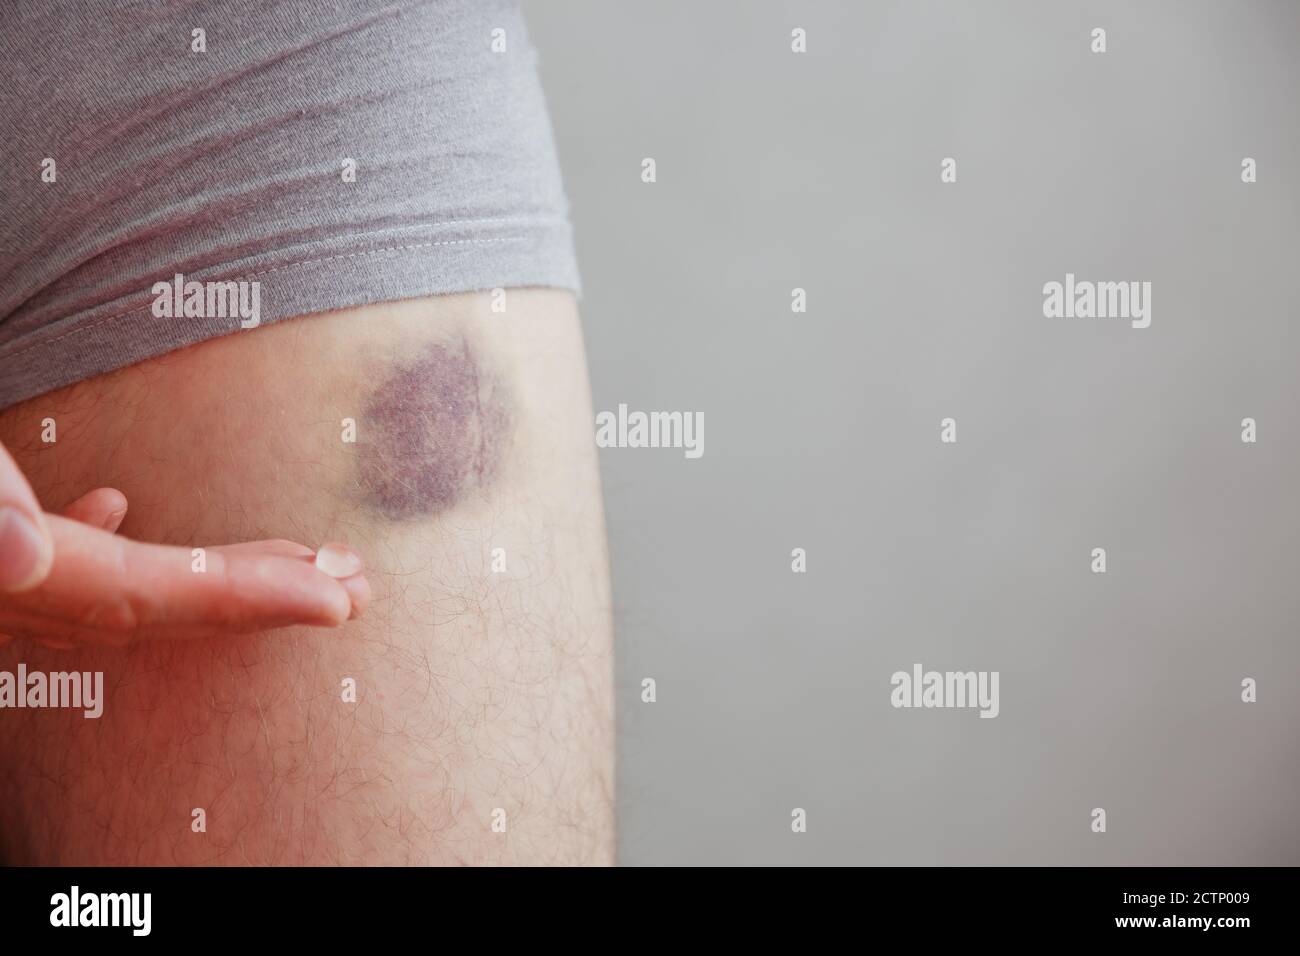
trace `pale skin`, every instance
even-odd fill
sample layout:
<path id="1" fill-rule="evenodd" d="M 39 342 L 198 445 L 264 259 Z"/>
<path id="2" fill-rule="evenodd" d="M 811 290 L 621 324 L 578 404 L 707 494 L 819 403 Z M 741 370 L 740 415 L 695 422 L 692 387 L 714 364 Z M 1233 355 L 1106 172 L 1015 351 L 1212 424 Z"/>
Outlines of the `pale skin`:
<path id="1" fill-rule="evenodd" d="M 613 855 L 611 638 L 604 535 L 580 330 L 572 295 L 552 290 L 508 290 L 506 312 L 492 312 L 487 294 L 439 297 L 304 317 L 212 340 L 0 411 L 0 438 L 7 448 L 0 497 L 34 518 L 49 550 L 0 602 L 0 669 L 104 671 L 104 716 L 95 721 L 66 710 L 0 710 L 0 858 L 8 862 L 94 864 L 279 864 L 608 863 Z M 315 551 L 326 542 L 345 542 L 365 566 L 340 578 L 315 567 Z M 207 577 L 191 570 L 195 547 L 206 547 Z M 57 421 L 57 443 L 39 440 L 46 417 Z"/>

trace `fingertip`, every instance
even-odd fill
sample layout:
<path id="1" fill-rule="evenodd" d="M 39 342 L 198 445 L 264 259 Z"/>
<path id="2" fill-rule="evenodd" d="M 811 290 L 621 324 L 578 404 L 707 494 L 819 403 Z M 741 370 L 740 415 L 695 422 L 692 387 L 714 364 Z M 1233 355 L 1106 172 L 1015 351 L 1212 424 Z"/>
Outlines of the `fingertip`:
<path id="1" fill-rule="evenodd" d="M 335 627 L 347 621 L 352 613 L 352 598 L 342 582 L 312 568 L 304 568 L 300 563 L 282 564 L 285 584 L 291 579 L 290 567 L 294 578 L 304 570 L 307 574 L 296 587 L 300 613 L 301 623 L 313 626 Z"/>
<path id="2" fill-rule="evenodd" d="M 116 489 L 110 488 L 105 488 L 101 490 L 103 503 L 107 513 L 102 525 L 103 529 L 111 533 L 115 533 L 121 525 L 127 513 L 129 505 L 125 495 Z"/>
<path id="3" fill-rule="evenodd" d="M 42 583 L 49 574 L 53 563 L 53 545 L 49 532 L 42 519 L 13 504 L 0 505 L 0 592 L 19 593 L 33 589 Z"/>
<path id="4" fill-rule="evenodd" d="M 298 558 L 281 555 L 251 554 L 232 550 L 210 549 L 208 556 L 208 573 L 217 575 L 212 580 L 235 600 L 233 606 L 227 603 L 219 613 L 227 624 L 243 627 L 281 627 L 295 624 L 323 627 L 337 626 L 348 619 L 352 611 L 351 597 L 340 582 Z"/>
<path id="5" fill-rule="evenodd" d="M 321 588 L 320 618 L 319 623 L 324 626 L 335 627 L 349 620 L 353 613 L 353 605 L 351 595 L 343 583 L 332 579 L 328 579 L 330 586 Z"/>
<path id="6" fill-rule="evenodd" d="M 365 611 L 369 604 L 372 596 L 372 590 L 365 576 L 359 574 L 339 581 L 340 585 L 347 591 L 351 604 L 351 610 L 349 620 L 357 618 Z"/>
<path id="7" fill-rule="evenodd" d="M 115 533 L 120 526 L 127 512 L 128 504 L 125 495 L 117 489 L 108 487 L 100 487 L 86 493 L 67 506 L 62 513 L 64 517 L 95 528 Z"/>

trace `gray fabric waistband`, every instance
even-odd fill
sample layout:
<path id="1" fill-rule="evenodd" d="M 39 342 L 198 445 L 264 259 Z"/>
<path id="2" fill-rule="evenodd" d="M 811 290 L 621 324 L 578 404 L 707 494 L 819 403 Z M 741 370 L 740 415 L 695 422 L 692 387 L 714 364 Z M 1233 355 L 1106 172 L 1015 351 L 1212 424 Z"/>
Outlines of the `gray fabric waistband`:
<path id="1" fill-rule="evenodd" d="M 520 10 L 513 0 L 281 2 L 238 0 L 191 4 L 20 1 L 0 10 L 0 119 L 7 134 L 0 140 L 0 190 L 0 407 L 246 325 L 254 282 L 259 324 L 313 312 L 422 295 L 533 285 L 579 288 L 571 232 L 546 109 Z M 245 311 L 231 315 L 238 299 L 222 279 L 243 286 Z M 160 282 L 187 294 L 165 296 Z"/>

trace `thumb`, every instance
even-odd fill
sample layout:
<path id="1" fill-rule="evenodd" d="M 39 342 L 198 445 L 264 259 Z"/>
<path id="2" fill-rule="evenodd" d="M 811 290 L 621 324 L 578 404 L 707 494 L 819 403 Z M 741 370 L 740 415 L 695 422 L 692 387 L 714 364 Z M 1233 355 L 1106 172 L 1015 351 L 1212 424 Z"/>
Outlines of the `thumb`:
<path id="1" fill-rule="evenodd" d="M 0 446 L 0 592 L 10 593 L 28 590 L 39 585 L 49 573 L 53 560 L 53 544 L 40 507 L 29 485 L 7 450 Z"/>

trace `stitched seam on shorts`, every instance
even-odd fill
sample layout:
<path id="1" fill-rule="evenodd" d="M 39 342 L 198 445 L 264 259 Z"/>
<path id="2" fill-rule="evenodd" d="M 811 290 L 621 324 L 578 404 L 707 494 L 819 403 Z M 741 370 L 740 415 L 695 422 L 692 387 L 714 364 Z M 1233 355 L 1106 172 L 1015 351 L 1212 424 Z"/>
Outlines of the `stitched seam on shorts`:
<path id="1" fill-rule="evenodd" d="M 520 241 L 525 241 L 528 237 L 514 236 L 509 237 L 449 240 L 402 245 L 291 262 L 245 275 L 224 277 L 201 281 L 225 282 L 247 280 L 287 269 L 342 259 L 356 258 L 390 252 L 438 246 Z M 100 318 L 90 323 L 64 332 L 49 339 L 34 343 L 16 351 L 0 353 L 5 358 L 17 356 L 33 349 L 51 345 L 67 337 L 87 331 L 107 322 L 150 309 L 150 304 Z"/>

